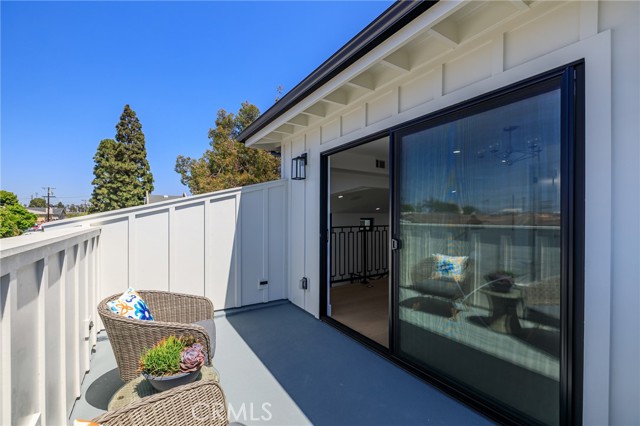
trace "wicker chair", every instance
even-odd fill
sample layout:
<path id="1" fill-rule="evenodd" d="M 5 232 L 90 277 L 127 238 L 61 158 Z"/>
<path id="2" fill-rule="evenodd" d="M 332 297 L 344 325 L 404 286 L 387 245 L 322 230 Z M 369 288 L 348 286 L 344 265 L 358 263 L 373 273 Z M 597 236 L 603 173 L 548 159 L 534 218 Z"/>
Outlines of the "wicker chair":
<path id="1" fill-rule="evenodd" d="M 524 319 L 551 327 L 560 328 L 560 309 L 561 293 L 560 276 L 553 276 L 529 285 L 524 288 Z"/>
<path id="2" fill-rule="evenodd" d="M 207 353 L 207 364 L 210 365 L 215 347 L 215 327 L 211 339 L 205 327 L 192 323 L 213 319 L 214 310 L 212 302 L 207 298 L 198 296 L 160 291 L 149 291 L 139 290 L 140 297 L 145 301 L 155 320 L 147 321 L 125 318 L 113 313 L 107 306 L 107 302 L 119 298 L 120 294 L 110 296 L 101 301 L 98 307 L 98 312 L 104 325 L 116 359 L 121 379 L 125 382 L 132 380 L 140 374 L 138 370 L 140 358 L 144 351 L 151 347 L 160 340 L 171 335 L 181 336 L 192 335 L 204 343 L 205 348 L 211 348 Z"/>
<path id="3" fill-rule="evenodd" d="M 140 425 L 153 426 L 168 425 L 166 426 L 199 425 L 228 426 L 228 422 L 225 396 L 219 385 L 213 381 L 198 381 L 187 385 L 181 386 L 147 397 L 123 407 L 115 411 L 108 412 L 92 420 L 104 426 L 135 426 Z"/>
<path id="4" fill-rule="evenodd" d="M 458 281 L 452 280 L 439 279 L 434 277 L 435 261 L 434 256 L 430 256 L 415 264 L 411 269 L 411 280 L 403 286 L 422 294 L 430 299 L 442 301 L 448 303 L 451 318 L 457 321 L 459 312 L 466 309 L 464 303 L 469 293 L 473 280 L 472 272 L 473 268 L 472 260 L 468 259 L 464 266 L 462 279 Z M 424 300 L 416 301 L 412 298 L 411 307 L 414 309 L 420 309 L 426 299 L 420 298 Z"/>
<path id="5" fill-rule="evenodd" d="M 434 258 L 430 256 L 417 263 L 411 270 L 411 281 L 407 287 L 424 294 L 452 301 L 459 299 L 463 299 L 469 292 L 473 281 L 473 264 L 471 259 L 467 260 L 464 270 L 464 277 L 459 281 L 454 281 L 438 279 L 433 279 L 434 265 Z"/>

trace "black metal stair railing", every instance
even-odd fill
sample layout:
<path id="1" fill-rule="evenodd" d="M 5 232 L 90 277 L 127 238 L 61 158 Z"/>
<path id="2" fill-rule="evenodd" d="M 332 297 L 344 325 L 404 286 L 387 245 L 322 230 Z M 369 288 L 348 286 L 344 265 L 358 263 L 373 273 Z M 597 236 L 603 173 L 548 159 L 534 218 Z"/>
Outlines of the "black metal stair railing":
<path id="1" fill-rule="evenodd" d="M 337 226 L 331 228 L 330 239 L 330 283 L 360 280 L 365 283 L 370 278 L 375 278 L 383 276 L 388 273 L 388 263 L 389 225 L 378 225 L 367 231 L 360 230 L 360 226 Z"/>

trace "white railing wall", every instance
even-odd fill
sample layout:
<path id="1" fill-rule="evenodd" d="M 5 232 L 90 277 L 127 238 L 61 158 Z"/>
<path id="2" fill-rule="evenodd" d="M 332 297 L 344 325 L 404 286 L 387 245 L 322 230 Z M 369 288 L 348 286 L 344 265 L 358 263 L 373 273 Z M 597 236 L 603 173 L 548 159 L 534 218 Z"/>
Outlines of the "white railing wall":
<path id="1" fill-rule="evenodd" d="M 173 200 L 51 223 L 45 227 L 45 232 L 61 228 L 99 226 L 101 230 L 100 269 L 100 298 L 122 292 L 129 286 L 139 289 L 151 289 L 205 295 L 213 301 L 216 310 L 237 307 L 287 298 L 286 240 L 287 226 L 286 192 L 287 180 L 281 180 Z M 268 285 L 260 285 L 260 281 L 267 281 Z"/>
<path id="2" fill-rule="evenodd" d="M 80 395 L 80 385 L 85 373 L 89 370 L 90 353 L 96 339 L 96 327 L 89 327 L 97 318 L 100 228 L 72 229 L 27 235 L 0 241 L 0 425 L 14 425 L 65 424 L 75 401 Z"/>
<path id="3" fill-rule="evenodd" d="M 109 295 L 122 292 L 128 287 L 173 291 L 208 296 L 216 309 L 237 307 L 287 298 L 287 238 L 286 180 L 266 183 L 50 223 L 43 231 L 0 241 L 0 424 L 38 425 L 65 424 L 75 401 L 80 395 L 80 384 L 89 367 L 91 350 L 96 341 L 96 331 L 102 328 L 96 309 L 100 300 Z"/>

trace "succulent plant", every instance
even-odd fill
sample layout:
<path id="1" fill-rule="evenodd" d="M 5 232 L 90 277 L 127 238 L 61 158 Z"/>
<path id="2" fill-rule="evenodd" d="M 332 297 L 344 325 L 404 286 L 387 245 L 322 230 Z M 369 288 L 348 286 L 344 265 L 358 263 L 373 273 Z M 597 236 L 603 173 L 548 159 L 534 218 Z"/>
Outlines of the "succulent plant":
<path id="1" fill-rule="evenodd" d="M 182 342 L 184 343 L 185 347 L 191 346 L 196 343 L 197 343 L 197 339 L 192 335 L 186 335 L 181 338 Z"/>
<path id="2" fill-rule="evenodd" d="M 180 355 L 184 347 L 183 340 L 172 335 L 160 341 L 146 352 L 140 359 L 140 370 L 146 373 L 156 377 L 176 374 L 180 372 Z"/>
<path id="3" fill-rule="evenodd" d="M 185 347 L 181 354 L 181 358 L 180 367 L 181 371 L 186 372 L 196 371 L 199 368 L 204 364 L 205 356 L 203 346 L 199 343 L 195 343 L 190 346 Z"/>
<path id="4" fill-rule="evenodd" d="M 198 343 L 196 338 L 192 336 L 177 337 L 172 335 L 160 341 L 146 352 L 140 359 L 140 371 L 155 377 L 168 376 L 174 375 L 183 372 L 190 372 L 195 371 L 203 365 L 205 358 L 204 349 L 201 343 Z"/>

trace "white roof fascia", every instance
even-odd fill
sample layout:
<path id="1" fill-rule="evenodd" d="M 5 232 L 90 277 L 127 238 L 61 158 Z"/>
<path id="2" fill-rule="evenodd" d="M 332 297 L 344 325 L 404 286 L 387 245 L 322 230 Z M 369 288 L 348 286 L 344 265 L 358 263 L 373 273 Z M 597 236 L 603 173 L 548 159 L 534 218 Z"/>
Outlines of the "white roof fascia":
<path id="1" fill-rule="evenodd" d="M 344 85 L 349 81 L 401 47 L 417 35 L 445 19 L 471 0 L 449 0 L 439 2 L 417 18 L 397 32 L 387 40 L 360 59 L 312 94 L 300 102 L 295 106 L 251 137 L 245 142 L 246 146 L 251 146 L 257 143 L 264 137 L 314 104 L 320 101 L 329 94 Z"/>

